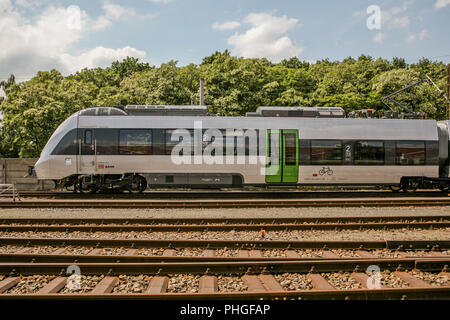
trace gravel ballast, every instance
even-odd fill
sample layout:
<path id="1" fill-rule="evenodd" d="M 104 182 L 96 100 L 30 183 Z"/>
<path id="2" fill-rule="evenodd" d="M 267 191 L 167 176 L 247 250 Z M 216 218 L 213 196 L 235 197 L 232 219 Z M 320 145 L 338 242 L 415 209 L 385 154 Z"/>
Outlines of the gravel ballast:
<path id="1" fill-rule="evenodd" d="M 76 232 L 72 233 L 68 232 L 0 232 L 0 238 L 3 237 L 31 238 L 35 237 L 46 238 L 86 238 L 99 239 L 103 238 L 114 239 L 136 239 L 159 240 L 241 240 L 246 241 L 257 240 L 261 240 L 257 232 L 245 231 L 214 232 L 210 231 L 202 232 L 91 232 Z M 404 229 L 398 230 L 367 230 L 363 232 L 358 230 L 334 231 L 287 231 L 267 233 L 265 240 L 306 241 L 321 241 L 344 240 L 354 241 L 363 240 L 433 240 L 437 239 L 442 240 L 450 240 L 450 228 L 432 229 L 422 229 L 408 230 Z"/>
<path id="2" fill-rule="evenodd" d="M 312 290 L 313 288 L 311 284 L 311 280 L 307 278 L 306 274 L 292 273 L 285 273 L 283 274 L 279 274 L 274 276 L 276 280 L 280 283 L 284 290 L 290 291 L 301 290 Z"/>
<path id="3" fill-rule="evenodd" d="M 88 276 L 80 275 L 82 276 L 75 275 L 73 275 L 69 277 L 65 287 L 60 291 L 63 293 L 86 293 L 91 291 L 104 277 L 104 275 L 96 276 Z"/>
<path id="4" fill-rule="evenodd" d="M 362 286 L 359 282 L 354 279 L 350 277 L 351 274 L 347 272 L 342 272 L 344 273 L 325 273 L 321 275 L 335 288 L 338 289 L 357 289 L 362 288 Z"/>
<path id="5" fill-rule="evenodd" d="M 219 275 L 217 278 L 219 292 L 243 292 L 247 290 L 248 288 L 244 283 L 241 278 L 242 277 L 230 276 L 225 276 Z"/>
<path id="6" fill-rule="evenodd" d="M 213 209 L 211 208 L 203 209 L 190 208 L 180 209 L 116 209 L 112 208 L 106 209 L 64 209 L 60 208 L 48 209 L 13 208 L 0 210 L 0 218 L 268 218 L 315 217 L 351 217 L 358 216 L 362 217 L 379 216 L 408 216 L 439 215 L 446 216 L 450 211 L 450 206 L 441 206 L 437 207 L 392 207 L 336 208 L 319 208 L 315 207 L 307 208 L 232 208 Z"/>
<path id="7" fill-rule="evenodd" d="M 196 293 L 198 292 L 200 276 L 198 275 L 184 274 L 175 275 L 169 276 L 169 281 L 168 285 L 167 292 L 172 293 Z"/>
<path id="8" fill-rule="evenodd" d="M 30 276 L 20 276 L 20 280 L 18 284 L 7 290 L 6 294 L 27 294 L 36 293 L 51 281 L 55 278 L 55 276 L 49 275 L 34 275 Z"/>
<path id="9" fill-rule="evenodd" d="M 134 276 L 121 275 L 118 277 L 119 281 L 113 289 L 113 293 L 143 293 L 148 287 L 152 277 L 144 275 Z"/>

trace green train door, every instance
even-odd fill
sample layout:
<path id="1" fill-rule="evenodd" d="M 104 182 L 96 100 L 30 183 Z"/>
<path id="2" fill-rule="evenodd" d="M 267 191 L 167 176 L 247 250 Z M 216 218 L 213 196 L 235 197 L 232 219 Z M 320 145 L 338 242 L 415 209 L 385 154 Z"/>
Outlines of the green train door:
<path id="1" fill-rule="evenodd" d="M 299 146 L 298 141 L 298 130 L 267 130 L 267 154 L 266 177 L 266 183 L 297 183 L 299 171 L 298 150 Z"/>

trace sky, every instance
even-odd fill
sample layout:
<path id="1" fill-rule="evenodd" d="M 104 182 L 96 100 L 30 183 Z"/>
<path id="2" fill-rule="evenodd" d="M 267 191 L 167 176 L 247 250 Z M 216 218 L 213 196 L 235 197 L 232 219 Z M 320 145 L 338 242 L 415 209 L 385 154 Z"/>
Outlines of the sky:
<path id="1" fill-rule="evenodd" d="M 112 62 L 129 56 L 136 57 L 153 65 L 159 65 L 170 60 L 176 60 L 182 65 L 201 63 L 202 59 L 216 51 L 230 50 L 232 55 L 249 58 L 265 57 L 274 62 L 294 56 L 312 62 L 322 59 L 341 60 L 349 56 L 357 57 L 363 54 L 390 59 L 401 56 L 409 63 L 417 62 L 422 56 L 450 64 L 450 0 L 348 0 L 342 1 L 308 0 L 126 0 L 83 0 L 79 1 L 59 0 L 0 0 L 0 81 L 13 73 L 18 81 L 24 81 L 34 76 L 37 71 L 56 69 L 67 75 L 85 68 L 106 67 Z"/>

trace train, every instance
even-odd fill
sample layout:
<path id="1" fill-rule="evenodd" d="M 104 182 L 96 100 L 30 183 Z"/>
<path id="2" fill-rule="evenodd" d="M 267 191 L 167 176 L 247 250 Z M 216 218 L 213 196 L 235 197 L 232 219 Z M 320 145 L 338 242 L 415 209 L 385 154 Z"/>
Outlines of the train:
<path id="1" fill-rule="evenodd" d="M 34 172 L 39 180 L 53 180 L 56 187 L 82 193 L 93 193 L 113 190 L 122 192 L 141 193 L 148 188 L 241 188 L 247 186 L 265 187 L 272 186 L 378 186 L 397 191 L 413 192 L 418 189 L 437 189 L 448 191 L 450 186 L 449 161 L 450 139 L 450 121 L 439 121 L 424 119 L 384 119 L 346 118 L 342 108 L 308 107 L 259 107 L 257 111 L 240 117 L 225 117 L 210 115 L 204 106 L 168 106 L 130 105 L 123 108 L 109 107 L 94 107 L 77 112 L 65 120 L 50 137 L 34 167 Z"/>

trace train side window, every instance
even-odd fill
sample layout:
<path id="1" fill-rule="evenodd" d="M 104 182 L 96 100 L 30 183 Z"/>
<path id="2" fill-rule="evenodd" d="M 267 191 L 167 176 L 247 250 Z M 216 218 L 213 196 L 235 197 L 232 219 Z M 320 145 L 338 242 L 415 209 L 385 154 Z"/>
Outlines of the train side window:
<path id="1" fill-rule="evenodd" d="M 354 145 L 354 165 L 383 165 L 385 161 L 385 155 L 384 142 L 380 141 L 356 141 Z"/>
<path id="2" fill-rule="evenodd" d="M 101 129 L 95 129 L 94 134 L 97 146 L 97 155 L 118 155 L 118 147 L 119 146 L 118 139 L 118 129 Z"/>
<path id="3" fill-rule="evenodd" d="M 342 141 L 311 141 L 311 164 L 316 165 L 323 165 L 342 164 Z"/>
<path id="4" fill-rule="evenodd" d="M 136 129 L 134 130 L 120 130 L 120 138 L 119 153 L 122 155 L 152 155 L 152 131 L 145 129 Z"/>
<path id="5" fill-rule="evenodd" d="M 288 134 L 284 134 L 285 144 L 285 164 L 290 166 L 295 165 L 293 166 L 297 165 L 297 139 L 296 134 L 292 133 L 286 133 Z"/>
<path id="6" fill-rule="evenodd" d="M 308 140 L 299 140 L 299 164 L 302 165 L 309 165 L 310 163 L 311 157 L 311 153 L 310 148 L 311 150 L 310 141 Z"/>
<path id="7" fill-rule="evenodd" d="M 437 166 L 439 165 L 439 142 L 437 141 L 426 141 L 425 145 L 426 147 L 426 165 Z"/>
<path id="8" fill-rule="evenodd" d="M 396 141 L 396 165 L 425 165 L 425 141 Z"/>
<path id="9" fill-rule="evenodd" d="M 92 130 L 86 130 L 84 136 L 84 144 L 89 145 L 93 144 L 92 143 Z"/>
<path id="10" fill-rule="evenodd" d="M 173 133 L 177 130 L 173 129 L 168 129 L 166 130 L 165 131 L 165 155 L 172 155 L 172 151 L 175 146 L 181 143 L 183 143 L 183 132 L 178 132 L 181 134 L 176 136 L 178 136 L 178 140 L 173 140 Z M 194 133 L 192 129 L 188 129 L 190 130 L 187 130 L 190 134 L 191 137 L 190 148 L 189 148 L 189 144 L 186 144 L 184 149 L 187 150 L 185 149 L 190 149 L 190 155 L 194 155 Z M 180 155 L 184 155 L 183 152 L 180 152 Z"/>
<path id="11" fill-rule="evenodd" d="M 78 153 L 77 131 L 78 130 L 74 129 L 70 131 L 60 140 L 60 141 L 52 153 L 54 155 L 77 155 Z"/>
<path id="12" fill-rule="evenodd" d="M 257 156 L 259 153 L 259 130 L 255 130 L 251 129 L 253 130 L 247 130 L 245 136 L 245 148 L 246 156 Z"/>

